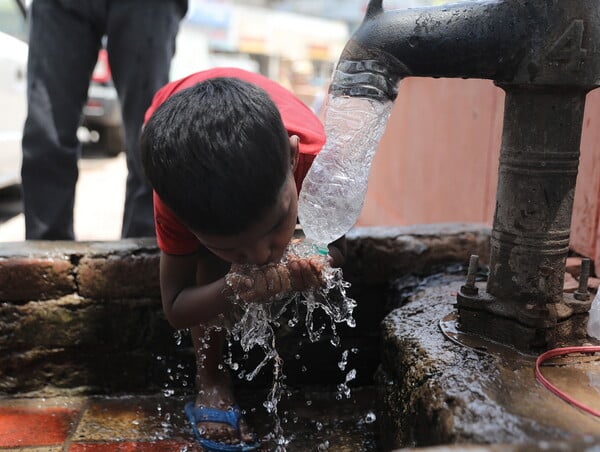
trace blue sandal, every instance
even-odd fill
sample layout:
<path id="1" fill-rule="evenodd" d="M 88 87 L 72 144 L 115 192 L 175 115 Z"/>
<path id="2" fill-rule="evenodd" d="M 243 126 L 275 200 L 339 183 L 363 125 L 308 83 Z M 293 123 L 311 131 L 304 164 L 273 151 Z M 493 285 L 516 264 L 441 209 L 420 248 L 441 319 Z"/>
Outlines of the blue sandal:
<path id="1" fill-rule="evenodd" d="M 195 436 L 202 447 L 209 451 L 243 452 L 256 450 L 259 446 L 258 442 L 249 443 L 241 442 L 237 444 L 228 444 L 214 441 L 203 437 L 198 429 L 197 424 L 203 422 L 214 422 L 226 424 L 230 426 L 239 434 L 239 422 L 242 415 L 240 408 L 236 405 L 226 410 L 222 410 L 213 408 L 200 407 L 196 408 L 194 402 L 190 402 L 185 405 L 185 412 L 190 423 Z"/>

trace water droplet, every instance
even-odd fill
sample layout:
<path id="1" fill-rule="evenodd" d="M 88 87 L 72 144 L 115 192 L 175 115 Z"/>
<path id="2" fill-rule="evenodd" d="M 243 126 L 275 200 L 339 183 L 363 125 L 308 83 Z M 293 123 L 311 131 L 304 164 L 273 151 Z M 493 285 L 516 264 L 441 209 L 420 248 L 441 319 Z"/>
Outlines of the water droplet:
<path id="1" fill-rule="evenodd" d="M 356 378 L 357 373 L 355 369 L 351 369 L 346 376 L 345 381 L 346 383 Z"/>
<path id="2" fill-rule="evenodd" d="M 263 406 L 266 408 L 267 412 L 272 413 L 275 408 L 275 405 L 272 400 L 268 400 L 263 403 Z"/>
<path id="3" fill-rule="evenodd" d="M 317 449 L 319 450 L 317 451 L 323 451 L 329 449 L 329 440 L 328 442 L 327 440 L 322 443 L 319 444 Z"/>
<path id="4" fill-rule="evenodd" d="M 343 371 L 346 368 L 348 355 L 348 350 L 346 350 L 342 353 L 342 357 L 341 360 L 338 364 L 339 369 Z"/>
<path id="5" fill-rule="evenodd" d="M 181 345 L 182 341 L 182 331 L 180 330 L 176 330 L 173 335 L 175 339 L 176 343 L 177 346 Z"/>
<path id="6" fill-rule="evenodd" d="M 376 418 L 375 412 L 369 411 L 366 415 L 364 419 L 364 422 L 368 424 L 375 422 Z"/>

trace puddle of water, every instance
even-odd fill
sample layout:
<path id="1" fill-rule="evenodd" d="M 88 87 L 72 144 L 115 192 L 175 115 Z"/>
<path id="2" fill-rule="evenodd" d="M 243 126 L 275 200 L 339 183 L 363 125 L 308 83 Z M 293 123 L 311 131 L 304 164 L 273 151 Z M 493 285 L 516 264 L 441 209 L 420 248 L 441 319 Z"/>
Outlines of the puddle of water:
<path id="1" fill-rule="evenodd" d="M 535 355 L 526 354 L 508 345 L 493 341 L 487 338 L 473 334 L 467 333 L 460 330 L 458 326 L 458 316 L 455 310 L 442 318 L 439 323 L 439 327 L 445 337 L 459 345 L 470 348 L 479 353 L 487 353 L 498 356 L 511 356 L 511 361 L 514 355 L 519 355 L 525 358 L 535 358 Z"/>
<path id="2" fill-rule="evenodd" d="M 534 370 L 537 355 L 528 355 L 509 346 L 495 342 L 479 336 L 458 331 L 456 311 L 444 317 L 438 324 L 446 338 L 481 355 L 485 361 L 495 368 L 494 376 L 482 388 L 486 395 L 514 414 L 537 420 L 540 424 L 532 429 L 531 435 L 539 435 L 543 429 L 552 426 L 568 432 L 583 434 L 598 433 L 598 421 L 583 411 L 575 408 L 549 391 L 536 381 Z M 587 354 L 575 354 L 554 358 L 545 362 L 541 367 L 542 374 L 558 388 L 570 396 L 596 410 L 600 409 L 600 356 Z"/>
<path id="3" fill-rule="evenodd" d="M 575 399 L 600 412 L 600 356 L 584 355 L 573 354 L 568 356 L 554 358 L 543 363 L 541 367 L 541 371 L 546 378 L 559 389 Z"/>

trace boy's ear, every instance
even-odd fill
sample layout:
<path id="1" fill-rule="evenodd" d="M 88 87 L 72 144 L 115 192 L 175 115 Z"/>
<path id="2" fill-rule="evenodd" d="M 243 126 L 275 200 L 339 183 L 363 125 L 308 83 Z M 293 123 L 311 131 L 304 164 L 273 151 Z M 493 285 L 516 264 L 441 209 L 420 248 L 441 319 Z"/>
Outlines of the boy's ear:
<path id="1" fill-rule="evenodd" d="M 296 168 L 298 163 L 299 155 L 299 137 L 296 135 L 291 135 L 293 136 L 289 137 L 290 143 L 290 153 L 291 151 L 290 159 L 292 171 L 295 171 Z"/>

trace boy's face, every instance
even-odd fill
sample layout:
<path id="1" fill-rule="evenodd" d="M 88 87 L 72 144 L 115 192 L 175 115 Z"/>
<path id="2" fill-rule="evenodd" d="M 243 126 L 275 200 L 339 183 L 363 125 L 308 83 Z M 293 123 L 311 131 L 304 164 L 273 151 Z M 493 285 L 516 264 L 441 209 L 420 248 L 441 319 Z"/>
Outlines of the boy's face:
<path id="1" fill-rule="evenodd" d="M 296 226 L 298 202 L 297 190 L 293 174 L 297 162 L 298 148 L 298 140 L 295 136 L 290 138 L 292 152 L 290 169 L 275 203 L 259 221 L 245 231 L 234 235 L 219 235 L 194 232 L 199 241 L 213 254 L 230 263 L 243 264 L 263 265 L 280 261 L 292 237 Z"/>

